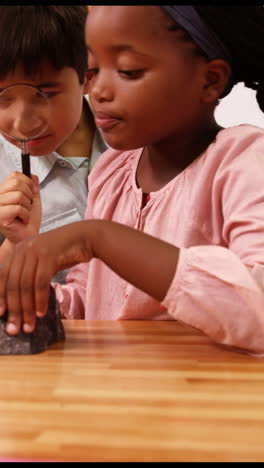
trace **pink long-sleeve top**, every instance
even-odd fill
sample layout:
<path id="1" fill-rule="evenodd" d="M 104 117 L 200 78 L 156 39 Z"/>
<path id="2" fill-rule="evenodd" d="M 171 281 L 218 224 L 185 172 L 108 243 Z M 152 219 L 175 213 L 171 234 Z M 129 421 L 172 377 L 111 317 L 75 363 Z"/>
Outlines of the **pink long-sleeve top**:
<path id="1" fill-rule="evenodd" d="M 179 262 L 174 277 L 164 300 L 160 303 L 121 278 L 98 259 L 73 267 L 68 276 L 68 285 L 54 284 L 63 318 L 110 319 L 178 320 L 201 330 L 216 342 L 260 355 L 264 354 L 264 130 L 250 125 L 242 125 L 219 131 L 216 138 L 200 156 L 182 172 L 161 189 L 150 194 L 148 203 L 142 208 L 142 191 L 136 184 L 135 174 L 143 148 L 124 152 L 108 149 L 96 164 L 89 178 L 89 195 L 85 218 L 114 220 L 162 239 L 180 248 Z"/>

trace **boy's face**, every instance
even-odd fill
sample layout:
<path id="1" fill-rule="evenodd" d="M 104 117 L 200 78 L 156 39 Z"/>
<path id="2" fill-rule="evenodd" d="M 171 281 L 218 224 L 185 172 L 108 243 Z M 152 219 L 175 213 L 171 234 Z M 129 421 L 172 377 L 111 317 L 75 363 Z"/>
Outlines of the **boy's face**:
<path id="1" fill-rule="evenodd" d="M 60 146 L 72 133 L 75 129 L 80 119 L 82 110 L 83 100 L 83 94 L 87 93 L 86 84 L 81 85 L 77 73 L 73 68 L 65 67 L 59 71 L 55 69 L 48 63 L 44 63 L 39 73 L 32 77 L 26 76 L 22 66 L 18 65 L 13 73 L 6 76 L 4 80 L 0 80 L 0 88 L 5 88 L 16 83 L 23 83 L 34 86 L 38 86 L 48 95 L 49 103 L 49 120 L 47 128 L 39 138 L 28 142 L 29 153 L 36 156 L 45 155 L 57 150 Z M 20 147 L 20 144 L 4 135 L 7 140 Z M 9 133 L 12 134 L 12 125 L 16 124 L 9 121 Z"/>
<path id="2" fill-rule="evenodd" d="M 130 149 L 161 141 L 190 128 L 201 113 L 201 91 L 204 85 L 206 60 L 195 53 L 196 47 L 193 42 L 184 40 L 180 31 L 169 31 L 168 27 L 172 22 L 160 7 L 152 6 L 94 6 L 90 12 L 86 21 L 86 41 L 88 48 L 88 67 L 91 78 L 89 84 L 90 103 L 96 118 L 96 125 L 102 129 L 104 137 L 109 145 L 117 149 Z"/>

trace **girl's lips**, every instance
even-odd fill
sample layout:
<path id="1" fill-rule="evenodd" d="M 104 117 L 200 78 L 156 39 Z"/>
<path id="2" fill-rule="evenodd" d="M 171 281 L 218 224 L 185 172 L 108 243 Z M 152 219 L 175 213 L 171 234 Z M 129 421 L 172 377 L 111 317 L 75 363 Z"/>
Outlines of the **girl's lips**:
<path id="1" fill-rule="evenodd" d="M 113 116 L 101 113 L 97 113 L 94 115 L 95 119 L 96 126 L 102 129 L 110 128 L 122 120 L 118 118 Z"/>
<path id="2" fill-rule="evenodd" d="M 100 119 L 96 118 L 95 120 L 96 126 L 102 129 L 105 129 L 113 126 L 117 123 L 121 121 L 117 119 L 108 118 L 110 119 Z"/>

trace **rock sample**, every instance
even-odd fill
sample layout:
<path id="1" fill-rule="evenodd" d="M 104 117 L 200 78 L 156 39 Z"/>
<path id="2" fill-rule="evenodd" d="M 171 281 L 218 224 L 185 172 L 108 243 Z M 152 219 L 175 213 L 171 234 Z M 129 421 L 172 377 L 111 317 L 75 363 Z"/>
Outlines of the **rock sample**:
<path id="1" fill-rule="evenodd" d="M 20 355 L 40 353 L 48 348 L 52 344 L 65 339 L 65 334 L 58 307 L 56 300 L 54 289 L 50 288 L 49 302 L 47 314 L 43 317 L 37 319 L 35 330 L 30 334 L 20 331 L 19 334 L 11 336 L 5 330 L 6 320 L 6 316 L 0 318 L 0 355 Z"/>

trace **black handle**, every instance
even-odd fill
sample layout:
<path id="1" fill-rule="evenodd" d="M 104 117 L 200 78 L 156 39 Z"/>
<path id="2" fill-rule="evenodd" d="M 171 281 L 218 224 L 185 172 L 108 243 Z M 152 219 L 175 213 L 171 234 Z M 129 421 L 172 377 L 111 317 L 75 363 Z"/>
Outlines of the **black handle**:
<path id="1" fill-rule="evenodd" d="M 30 155 L 29 153 L 23 154 L 22 152 L 21 156 L 22 162 L 22 173 L 31 178 L 30 165 Z"/>

